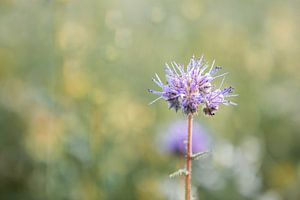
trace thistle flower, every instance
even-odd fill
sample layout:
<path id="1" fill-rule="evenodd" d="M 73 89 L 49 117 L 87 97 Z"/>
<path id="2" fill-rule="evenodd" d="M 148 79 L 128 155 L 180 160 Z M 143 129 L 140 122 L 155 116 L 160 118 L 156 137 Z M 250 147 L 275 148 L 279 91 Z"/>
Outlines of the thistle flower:
<path id="1" fill-rule="evenodd" d="M 166 100 L 169 104 L 169 108 L 175 110 L 176 112 L 181 109 L 185 114 L 192 114 L 196 113 L 201 105 L 205 108 L 203 108 L 204 113 L 210 115 L 214 115 L 218 108 L 220 104 L 230 105 L 229 104 L 235 105 L 236 104 L 226 99 L 228 97 L 233 96 L 237 96 L 230 94 L 234 91 L 232 87 L 226 88 L 222 90 L 220 88 L 222 87 L 226 73 L 215 75 L 222 68 L 218 66 L 214 67 L 214 61 L 212 64 L 208 72 L 205 72 L 208 67 L 208 63 L 204 62 L 203 56 L 199 59 L 197 59 L 193 56 L 190 61 L 186 68 L 182 65 L 172 62 L 171 65 L 166 64 L 165 70 L 167 83 L 163 85 L 163 83 L 157 74 L 153 81 L 162 89 L 159 91 L 149 89 L 148 91 L 155 94 L 160 96 L 149 104 L 151 104 L 162 98 Z M 223 77 L 221 84 L 217 90 L 215 87 L 212 83 L 212 81 L 219 77 Z"/>
<path id="2" fill-rule="evenodd" d="M 176 121 L 170 125 L 167 129 L 166 134 L 163 136 L 162 141 L 162 148 L 166 151 L 173 154 L 178 155 L 185 155 L 186 153 L 186 135 L 187 137 L 186 128 L 186 122 L 182 120 L 178 120 L 180 121 Z M 210 138 L 206 133 L 205 131 L 199 123 L 194 123 L 193 125 L 192 146 L 192 152 L 200 152 L 207 151 L 209 150 L 210 142 Z"/>
<path id="3" fill-rule="evenodd" d="M 151 104 L 162 98 L 168 102 L 170 109 L 174 109 L 176 112 L 180 110 L 187 115 L 187 132 L 181 131 L 177 126 L 176 131 L 178 130 L 180 134 L 187 133 L 183 138 L 186 138 L 186 148 L 184 148 L 184 143 L 181 145 L 182 138 L 171 137 L 176 139 L 170 142 L 170 149 L 179 153 L 184 152 L 186 155 L 186 167 L 178 170 L 170 175 L 170 178 L 183 175 L 185 176 L 185 200 L 191 200 L 191 177 L 192 161 L 202 156 L 204 152 L 192 153 L 197 150 L 192 147 L 197 145 L 197 143 L 193 144 L 197 139 L 193 138 L 192 130 L 193 128 L 193 114 L 198 112 L 199 107 L 203 106 L 203 112 L 208 115 L 214 115 L 218 109 L 220 104 L 231 105 L 229 104 L 235 105 L 236 104 L 226 99 L 228 97 L 237 95 L 230 94 L 234 91 L 232 87 L 221 89 L 224 82 L 226 73 L 216 75 L 221 68 L 218 66 L 214 67 L 214 61 L 209 70 L 205 70 L 210 66 L 203 60 L 203 56 L 199 59 L 197 59 L 193 56 L 190 60 L 189 64 L 185 67 L 175 62 L 171 62 L 171 68 L 167 63 L 165 69 L 167 83 L 164 85 L 157 74 L 153 81 L 162 89 L 159 91 L 149 89 L 148 91 L 160 96 L 149 104 Z M 219 77 L 223 77 L 220 85 L 216 90 L 216 86 L 212 84 L 212 81 Z"/>

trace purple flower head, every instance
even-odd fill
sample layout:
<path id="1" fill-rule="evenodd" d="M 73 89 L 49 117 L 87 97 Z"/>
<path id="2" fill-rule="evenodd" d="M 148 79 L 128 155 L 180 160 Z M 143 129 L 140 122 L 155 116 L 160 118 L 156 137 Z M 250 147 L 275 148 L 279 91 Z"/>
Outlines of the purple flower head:
<path id="1" fill-rule="evenodd" d="M 161 98 L 165 99 L 169 104 L 169 108 L 175 110 L 176 112 L 181 109 L 185 114 L 193 113 L 197 112 L 200 105 L 204 106 L 203 110 L 205 114 L 214 115 L 218 108 L 219 104 L 223 104 L 227 105 L 231 104 L 235 105 L 231 101 L 224 99 L 227 97 L 236 95 L 230 95 L 234 88 L 227 88 L 220 90 L 224 81 L 224 77 L 219 89 L 214 90 L 215 86 L 212 85 L 212 81 L 217 78 L 226 76 L 227 72 L 220 75 L 214 75 L 222 68 L 218 66 L 214 67 L 214 61 L 212 64 L 209 71 L 205 72 L 209 65 L 203 60 L 203 56 L 199 59 L 197 59 L 193 56 L 190 61 L 186 68 L 182 65 L 172 62 L 171 65 L 166 64 L 165 70 L 167 83 L 163 85 L 163 83 L 157 74 L 153 80 L 161 89 L 161 91 L 157 91 L 149 89 L 148 91 L 155 94 L 160 96 L 157 99 L 150 103 L 151 104 Z"/>
<path id="2" fill-rule="evenodd" d="M 185 155 L 186 153 L 186 146 L 185 142 L 187 137 L 186 122 L 184 121 L 178 121 L 174 123 L 173 123 L 168 127 L 166 136 L 165 134 L 164 136 L 162 145 L 164 149 L 168 152 L 173 154 L 180 155 Z M 192 145 L 192 149 L 193 153 L 201 152 L 204 151 L 208 151 L 210 146 L 210 138 L 199 124 L 194 122 L 193 125 Z"/>
<path id="3" fill-rule="evenodd" d="M 206 105 L 203 109 L 204 113 L 208 115 L 214 115 L 217 110 L 218 110 L 219 104 L 230 105 L 236 105 L 235 103 L 225 99 L 225 97 L 233 96 L 237 96 L 235 95 L 229 95 L 232 93 L 233 89 L 232 87 L 227 87 L 229 88 L 224 88 L 223 90 L 219 89 L 216 90 L 207 95 L 207 100 Z"/>

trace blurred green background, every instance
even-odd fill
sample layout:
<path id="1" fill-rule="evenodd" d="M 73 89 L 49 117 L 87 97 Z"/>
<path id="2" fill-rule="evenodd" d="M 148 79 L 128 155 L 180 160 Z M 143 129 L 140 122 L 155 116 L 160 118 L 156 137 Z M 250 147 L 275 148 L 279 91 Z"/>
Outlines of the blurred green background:
<path id="1" fill-rule="evenodd" d="M 151 78 L 156 72 L 163 77 L 165 62 L 176 61 L 187 65 L 191 56 L 204 54 L 208 63 L 216 58 L 216 64 L 224 66 L 224 71 L 230 71 L 225 84 L 234 86 L 240 95 L 234 100 L 239 104 L 236 108 L 223 106 L 213 118 L 199 114 L 194 120 L 205 126 L 214 141 L 211 155 L 194 163 L 194 173 L 193 177 L 196 199 L 236 200 L 243 199 L 274 200 L 300 200 L 300 194 L 300 68 L 299 64 L 300 46 L 300 2 L 296 0 L 281 1 L 277 0 L 254 1 L 227 0 L 223 1 L 171 0 L 162 1 L 124 0 L 91 1 L 73 0 L 0 0 L 0 199 L 7 200 L 73 199 L 78 200 L 124 200 L 183 199 L 181 178 L 168 180 L 168 174 L 184 165 L 184 159 L 162 153 L 157 142 L 168 124 L 178 119 L 185 119 L 183 114 L 169 111 L 165 102 L 160 101 L 149 107 L 148 103 L 157 97 L 146 92 L 146 88 L 156 88 Z"/>

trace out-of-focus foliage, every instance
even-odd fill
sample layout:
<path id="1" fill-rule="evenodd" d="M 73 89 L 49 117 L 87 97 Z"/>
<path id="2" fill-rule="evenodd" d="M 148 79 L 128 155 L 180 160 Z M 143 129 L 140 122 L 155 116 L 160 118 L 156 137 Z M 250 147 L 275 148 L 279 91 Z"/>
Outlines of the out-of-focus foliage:
<path id="1" fill-rule="evenodd" d="M 300 102 L 299 44 L 300 28 L 299 1 L 287 0 L 246 1 L 230 0 L 223 1 L 171 0 L 164 1 L 122 0 L 93 1 L 69 0 L 1 0 L 0 6 L 0 199 L 55 199 L 94 200 L 176 199 L 183 189 L 181 179 L 168 179 L 168 174 L 184 165 L 183 159 L 161 153 L 155 141 L 163 131 L 158 128 L 185 115 L 168 111 L 166 103 L 162 101 L 151 106 L 146 105 L 155 97 L 145 91 L 153 85 L 150 77 L 156 72 L 162 75 L 164 62 L 174 61 L 186 64 L 193 54 L 200 56 L 203 52 L 210 62 L 215 58 L 218 65 L 223 65 L 230 74 L 226 82 L 232 84 L 241 96 L 234 100 L 240 104 L 236 107 L 224 107 L 212 118 L 200 114 L 194 119 L 207 127 L 214 140 L 211 156 L 206 159 L 194 162 L 194 189 L 199 199 L 221 199 L 300 200 Z"/>

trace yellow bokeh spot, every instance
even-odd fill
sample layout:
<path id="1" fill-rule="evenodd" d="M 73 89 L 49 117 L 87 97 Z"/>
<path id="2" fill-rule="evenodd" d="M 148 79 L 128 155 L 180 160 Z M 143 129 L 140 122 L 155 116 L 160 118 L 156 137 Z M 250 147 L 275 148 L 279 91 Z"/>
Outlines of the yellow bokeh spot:
<path id="1" fill-rule="evenodd" d="M 68 22 L 64 24 L 63 24 L 61 28 L 58 32 L 58 43 L 60 48 L 64 50 L 74 50 L 76 51 L 81 50 L 88 45 L 91 38 L 90 34 L 88 33 L 87 28 L 82 26 L 81 24 L 73 22 Z"/>
<path id="2" fill-rule="evenodd" d="M 266 25 L 266 29 L 267 39 L 270 40 L 271 44 L 278 48 L 282 50 L 289 51 L 289 48 L 290 49 L 297 44 L 296 38 L 296 29 L 297 25 L 294 16 L 290 13 L 292 13 L 289 7 L 278 5 L 273 7 L 268 14 L 265 24 Z"/>
<path id="3" fill-rule="evenodd" d="M 296 180 L 296 171 L 292 164 L 291 163 L 283 162 L 284 163 L 280 163 L 271 168 L 270 173 L 270 183 L 272 187 L 278 187 L 283 189 L 284 188 L 288 187 L 288 186 L 293 184 Z"/>
<path id="4" fill-rule="evenodd" d="M 30 117 L 29 126 L 29 132 L 26 138 L 25 142 L 28 149 L 30 153 L 35 159 L 42 160 L 47 160 L 56 159 L 60 154 L 60 148 L 64 130 L 64 125 L 63 120 L 60 119 L 45 108 L 41 107 L 35 107 L 34 111 Z"/>
<path id="5" fill-rule="evenodd" d="M 164 199 L 159 187 L 161 182 L 158 181 L 158 179 L 148 177 L 141 180 L 139 180 L 139 184 L 137 184 L 137 189 L 136 187 L 138 199 L 149 200 L 155 199 L 160 200 Z"/>
<path id="6" fill-rule="evenodd" d="M 124 94 L 120 94 L 116 96 L 110 99 L 113 99 L 107 107 L 108 108 L 107 112 L 107 119 L 112 126 L 118 130 L 119 130 L 123 133 L 119 135 L 121 138 L 126 137 L 124 133 L 126 132 L 130 133 L 134 132 L 138 132 L 142 130 L 146 127 L 151 123 L 152 117 L 151 113 L 145 105 L 141 105 L 128 95 Z"/>
<path id="7" fill-rule="evenodd" d="M 182 2 L 181 10 L 183 15 L 183 16 L 190 20 L 194 20 L 199 18 L 201 15 L 202 11 L 202 7 L 199 1 L 193 0 L 186 0 Z"/>
<path id="8" fill-rule="evenodd" d="M 79 98 L 85 96 L 89 90 L 91 86 L 86 73 L 85 72 L 78 61 L 70 60 L 65 62 L 63 67 L 64 85 L 66 93 L 72 97 L 77 98 Z"/>

